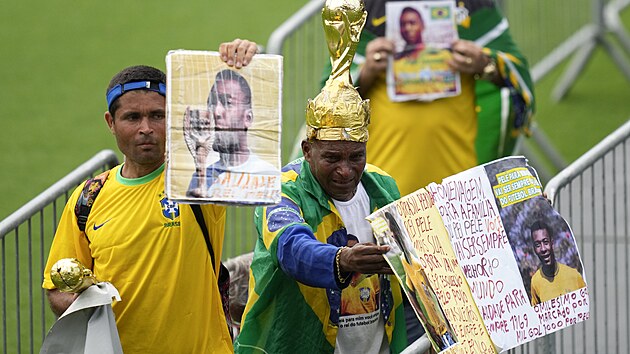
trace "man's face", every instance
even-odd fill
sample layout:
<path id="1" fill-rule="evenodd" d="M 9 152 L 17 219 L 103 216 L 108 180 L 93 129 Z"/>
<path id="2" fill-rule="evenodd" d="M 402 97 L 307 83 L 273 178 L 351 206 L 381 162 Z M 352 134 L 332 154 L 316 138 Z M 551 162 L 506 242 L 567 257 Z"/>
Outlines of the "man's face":
<path id="1" fill-rule="evenodd" d="M 302 146 L 305 159 L 310 165 L 310 170 L 326 193 L 331 197 L 340 201 L 346 201 L 351 199 L 355 193 L 366 164 L 366 143 L 347 141 L 326 141 L 315 140 L 311 141 L 303 141 Z"/>
<path id="2" fill-rule="evenodd" d="M 539 258 L 543 265 L 551 266 L 555 264 L 555 256 L 553 250 L 553 246 L 551 238 L 546 229 L 542 229 L 538 230 L 532 230 L 532 237 L 534 248 L 536 254 Z"/>
<path id="3" fill-rule="evenodd" d="M 232 153 L 241 151 L 241 145 L 242 139 L 246 139 L 246 133 L 252 122 L 253 118 L 251 107 L 251 103 L 247 103 L 247 98 L 241 89 L 237 81 L 227 80 L 217 81 L 210 92 L 209 106 L 209 110 L 214 119 L 215 125 L 215 139 L 213 145 L 213 150 L 224 153 Z"/>
<path id="4" fill-rule="evenodd" d="M 421 35 L 424 28 L 423 24 L 419 16 L 415 12 L 411 11 L 406 11 L 401 15 L 400 22 L 400 29 L 402 38 L 409 44 L 417 44 L 422 43 L 422 37 Z"/>
<path id="5" fill-rule="evenodd" d="M 119 107 L 113 117 L 110 112 L 105 113 L 105 118 L 111 131 L 115 137 L 119 148 L 126 158 L 126 163 L 147 167 L 157 167 L 164 162 L 165 142 L 165 97 L 156 92 L 144 90 L 136 90 L 125 93 L 118 99 Z"/>

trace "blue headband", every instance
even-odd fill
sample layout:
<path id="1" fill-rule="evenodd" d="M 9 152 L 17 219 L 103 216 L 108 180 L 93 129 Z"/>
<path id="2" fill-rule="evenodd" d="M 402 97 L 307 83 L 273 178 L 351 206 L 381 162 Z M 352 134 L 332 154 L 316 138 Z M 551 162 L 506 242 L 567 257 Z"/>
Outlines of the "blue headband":
<path id="1" fill-rule="evenodd" d="M 106 95 L 108 111 L 110 109 L 112 103 L 126 92 L 141 89 L 153 91 L 158 93 L 163 96 L 167 95 L 166 94 L 166 87 L 164 83 L 160 83 L 148 81 L 138 81 L 122 84 L 118 84 L 108 91 Z"/>

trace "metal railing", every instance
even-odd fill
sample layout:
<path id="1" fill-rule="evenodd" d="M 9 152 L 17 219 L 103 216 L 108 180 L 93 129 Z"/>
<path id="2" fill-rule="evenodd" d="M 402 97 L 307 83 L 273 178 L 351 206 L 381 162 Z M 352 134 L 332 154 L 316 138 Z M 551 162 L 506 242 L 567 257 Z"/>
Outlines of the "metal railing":
<path id="1" fill-rule="evenodd" d="M 1 329 L 2 347 L 4 353 L 29 353 L 38 352 L 46 333 L 54 321 L 54 316 L 49 309 L 42 286 L 43 272 L 52 240 L 61 213 L 72 191 L 82 182 L 99 171 L 103 171 L 118 164 L 118 158 L 112 150 L 103 150 L 29 202 L 0 222 L 1 291 L 2 321 Z"/>
<path id="2" fill-rule="evenodd" d="M 630 275 L 630 206 L 630 120 L 629 120 L 552 179 L 545 189 L 554 206 L 565 218 L 571 226 L 580 250 L 590 294 L 590 319 L 556 334 L 555 346 L 556 352 L 567 353 L 630 353 Z"/>
<path id="3" fill-rule="evenodd" d="M 268 41 L 266 49 L 268 53 L 283 55 L 284 59 L 283 96 L 282 151 L 283 162 L 287 163 L 294 155 L 294 149 L 302 138 L 299 133 L 304 125 L 306 105 L 309 98 L 313 98 L 320 92 L 320 81 L 324 74 L 324 66 L 329 59 L 320 14 L 325 0 L 313 0 L 300 9 L 273 32 Z"/>

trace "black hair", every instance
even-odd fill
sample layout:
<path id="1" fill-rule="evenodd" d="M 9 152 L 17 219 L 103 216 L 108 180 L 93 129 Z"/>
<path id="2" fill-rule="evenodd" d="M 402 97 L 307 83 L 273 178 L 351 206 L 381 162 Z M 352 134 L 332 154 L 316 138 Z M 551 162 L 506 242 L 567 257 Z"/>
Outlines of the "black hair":
<path id="1" fill-rule="evenodd" d="M 106 91 L 106 94 L 114 87 L 118 85 L 123 85 L 130 82 L 145 81 L 150 81 L 150 82 L 166 84 L 166 74 L 160 70 L 150 66 L 142 65 L 137 65 L 125 68 L 118 73 L 111 79 Z M 111 104 L 109 108 L 110 113 L 114 116 L 117 109 L 119 108 L 118 99 L 115 99 Z"/>
<path id="2" fill-rule="evenodd" d="M 216 74 L 215 78 L 215 82 L 212 87 L 207 101 L 209 107 L 211 103 L 211 99 L 217 83 L 227 81 L 234 81 L 238 83 L 243 94 L 244 94 L 245 104 L 251 106 L 251 95 L 252 97 L 251 89 L 248 83 L 244 77 L 237 72 L 233 70 L 228 69 L 224 69 Z"/>
<path id="3" fill-rule="evenodd" d="M 530 236 L 534 231 L 539 230 L 546 230 L 551 239 L 553 234 L 551 228 L 543 221 L 537 220 L 530 225 Z"/>

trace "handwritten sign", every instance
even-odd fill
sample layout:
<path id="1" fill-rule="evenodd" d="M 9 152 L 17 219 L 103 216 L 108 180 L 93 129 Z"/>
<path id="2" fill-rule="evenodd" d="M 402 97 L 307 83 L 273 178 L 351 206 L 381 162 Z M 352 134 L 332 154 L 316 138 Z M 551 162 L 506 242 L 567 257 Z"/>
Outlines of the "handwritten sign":
<path id="1" fill-rule="evenodd" d="M 397 214 L 409 243 L 413 248 L 412 253 L 434 294 L 444 319 L 429 313 L 424 317 L 420 310 L 416 313 L 425 327 L 428 336 L 437 352 L 458 353 L 495 353 L 495 350 L 467 284 L 452 247 L 432 195 L 423 189 L 401 199 L 389 208 L 385 208 L 369 217 L 379 241 L 384 244 L 383 239 L 389 230 L 396 229 L 393 225 L 387 226 L 385 220 L 394 220 L 388 215 Z M 408 286 L 413 281 L 400 281 L 413 306 L 414 285 Z M 448 345 L 441 337 L 452 338 L 456 345 Z M 415 276 L 407 271 L 407 274 L 397 274 L 400 279 Z M 401 241 L 389 240 L 390 244 L 398 245 Z M 419 307 L 430 307 L 430 304 L 420 304 Z M 427 302 L 431 300 L 420 298 L 420 302 Z M 435 324 L 443 320 L 445 325 Z M 398 258 L 391 256 L 387 260 Z M 395 271 L 398 267 L 392 266 Z M 453 333 L 446 334 L 449 330 Z"/>
<path id="2" fill-rule="evenodd" d="M 542 189 L 535 172 L 522 157 L 510 157 L 479 166 L 444 179 L 441 184 L 433 183 L 376 212 L 369 217 L 378 242 L 393 245 L 391 253 L 397 254 L 397 258 L 386 255 L 404 288 L 410 289 L 408 278 L 413 276 L 407 267 L 396 266 L 396 259 L 405 258 L 399 255 L 410 253 L 424 272 L 458 345 L 440 346 L 438 341 L 432 342 L 436 351 L 482 353 L 501 352 L 589 318 L 589 299 L 582 264 L 569 226 L 542 195 Z M 391 231 L 394 218 L 402 231 Z M 401 234 L 404 242 L 388 236 Z M 419 315 L 421 321 L 431 321 Z"/>
<path id="3" fill-rule="evenodd" d="M 478 167 L 445 179 L 442 184 L 432 184 L 427 187 L 434 197 L 442 216 L 460 266 L 465 276 L 486 327 L 494 343 L 500 348 L 511 348 L 519 344 L 514 323 L 518 316 L 529 318 L 531 326 L 539 326 L 538 321 L 526 295 L 520 277 L 514 277 L 519 271 L 510 246 L 493 193 L 484 168 Z M 455 218 L 450 215 L 448 210 L 460 211 Z"/>

